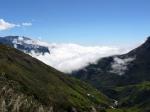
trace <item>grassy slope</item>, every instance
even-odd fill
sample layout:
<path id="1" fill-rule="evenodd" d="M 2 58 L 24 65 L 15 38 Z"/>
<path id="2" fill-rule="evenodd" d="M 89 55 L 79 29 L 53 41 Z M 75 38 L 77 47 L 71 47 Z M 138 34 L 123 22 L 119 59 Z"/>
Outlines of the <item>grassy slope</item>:
<path id="1" fill-rule="evenodd" d="M 88 110 L 92 106 L 100 105 L 104 106 L 108 105 L 109 100 L 107 97 L 96 90 L 92 88 L 92 87 L 73 78 L 69 77 L 46 65 L 36 59 L 32 58 L 32 57 L 21 52 L 15 49 L 1 45 L 0 46 L 0 74 L 5 74 L 8 80 L 12 80 L 15 81 L 21 85 L 21 88 L 18 90 L 27 95 L 33 95 L 38 101 L 47 106 L 51 105 L 55 108 L 56 112 L 58 109 L 67 110 L 72 107 L 76 107 L 79 111 Z M 91 95 L 86 95 L 89 94 Z"/>
<path id="2" fill-rule="evenodd" d="M 117 111 L 146 112 L 150 112 L 150 62 L 150 37 L 149 37 L 146 42 L 137 48 L 133 50 L 126 54 L 115 56 L 108 57 L 100 59 L 96 64 L 91 64 L 84 68 L 80 70 L 73 73 L 74 76 L 80 79 L 89 83 L 110 97 L 110 98 L 117 99 L 120 103 L 119 107 L 124 108 L 123 110 L 119 109 L 115 110 L 109 109 L 110 112 L 113 111 Z M 111 68 L 113 61 L 114 63 L 114 57 L 117 57 L 122 59 L 131 58 L 135 57 L 135 58 L 132 62 L 128 63 L 127 68 L 128 68 L 123 75 L 119 75 L 115 73 L 111 73 L 112 67 Z"/>
<path id="3" fill-rule="evenodd" d="M 118 96 L 117 96 L 119 101 L 119 105 L 120 109 L 108 109 L 107 112 L 149 112 L 150 110 L 150 82 L 148 81 L 146 81 L 139 84 L 131 85 L 130 85 L 122 87 L 118 87 L 116 88 L 116 92 L 118 92 Z"/>

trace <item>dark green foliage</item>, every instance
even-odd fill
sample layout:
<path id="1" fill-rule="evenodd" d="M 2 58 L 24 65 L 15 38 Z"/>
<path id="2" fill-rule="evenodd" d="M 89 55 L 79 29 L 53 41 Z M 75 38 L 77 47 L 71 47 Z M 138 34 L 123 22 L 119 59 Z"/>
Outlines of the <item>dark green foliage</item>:
<path id="1" fill-rule="evenodd" d="M 131 85 L 120 87 L 115 88 L 115 91 L 119 94 L 115 95 L 117 96 L 116 98 L 119 102 L 119 106 L 118 104 L 119 109 L 107 109 L 107 112 L 149 112 L 150 110 L 150 82 L 148 81 L 140 83 L 139 84 Z"/>
<path id="2" fill-rule="evenodd" d="M 149 108 L 150 102 L 150 82 L 146 81 L 147 82 L 143 82 L 139 84 L 134 85 L 130 85 L 122 87 L 117 87 L 116 90 L 119 94 L 117 97 L 117 99 L 121 100 L 120 101 L 120 106 L 123 107 L 136 107 L 142 109 L 143 111 L 147 109 L 147 110 L 149 109 L 150 111 L 150 106 Z"/>

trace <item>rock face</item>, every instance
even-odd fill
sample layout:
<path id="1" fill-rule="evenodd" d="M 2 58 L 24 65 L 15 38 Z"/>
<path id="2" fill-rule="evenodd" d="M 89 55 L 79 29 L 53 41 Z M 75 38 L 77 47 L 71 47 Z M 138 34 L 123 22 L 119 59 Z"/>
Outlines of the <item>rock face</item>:
<path id="1" fill-rule="evenodd" d="M 2 112 L 43 112 L 68 112 L 72 111 L 83 112 L 90 112 L 91 110 L 91 106 L 95 107 L 96 109 L 97 105 L 100 105 L 104 107 L 107 108 L 111 101 L 104 95 L 95 89 L 88 85 L 80 81 L 60 72 L 49 66 L 48 66 L 36 59 L 16 49 L 2 45 L 0 45 L 0 104 L 1 108 L 0 108 Z M 91 94 L 91 96 L 87 96 L 87 93 Z"/>

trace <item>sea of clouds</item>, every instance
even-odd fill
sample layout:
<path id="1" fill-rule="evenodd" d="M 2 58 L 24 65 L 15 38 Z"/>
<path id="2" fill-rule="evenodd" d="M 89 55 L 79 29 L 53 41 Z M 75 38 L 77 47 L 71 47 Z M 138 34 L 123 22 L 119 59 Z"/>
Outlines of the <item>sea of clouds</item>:
<path id="1" fill-rule="evenodd" d="M 100 59 L 103 57 L 120 54 L 127 53 L 132 48 L 125 48 L 110 46 L 88 46 L 76 44 L 70 43 L 65 43 L 59 44 L 53 43 L 49 43 L 37 40 L 28 39 L 22 38 L 24 37 L 19 37 L 16 41 L 16 38 L 13 42 L 14 46 L 17 44 L 22 44 L 24 43 L 35 46 L 43 46 L 48 48 L 50 52 L 50 53 L 47 52 L 43 54 L 44 53 L 35 53 L 34 50 L 29 53 L 31 56 L 36 58 L 40 60 L 46 64 L 51 66 L 58 70 L 66 73 L 70 73 L 73 71 L 75 71 L 81 69 L 91 63 L 95 63 Z"/>
<path id="2" fill-rule="evenodd" d="M 45 53 L 44 55 L 42 54 L 38 54 L 34 53 L 34 51 L 30 53 L 30 55 L 53 67 L 63 72 L 67 73 L 71 73 L 71 72 L 82 68 L 86 66 L 90 63 L 96 63 L 97 60 L 103 57 L 109 56 L 111 55 L 122 54 L 127 52 L 129 50 L 122 49 L 122 48 L 107 46 L 86 46 L 75 44 L 67 43 L 69 44 L 43 44 L 42 42 L 42 45 L 48 46 L 50 53 Z"/>

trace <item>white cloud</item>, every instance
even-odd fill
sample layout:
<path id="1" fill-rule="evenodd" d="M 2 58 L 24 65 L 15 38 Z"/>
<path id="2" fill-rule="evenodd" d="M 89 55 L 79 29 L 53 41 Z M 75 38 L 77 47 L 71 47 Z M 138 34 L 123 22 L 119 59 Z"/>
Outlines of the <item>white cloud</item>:
<path id="1" fill-rule="evenodd" d="M 17 25 L 12 23 L 7 22 L 3 19 L 0 19 L 0 30 L 5 30 L 10 29 L 15 27 L 19 27 L 21 25 Z"/>
<path id="2" fill-rule="evenodd" d="M 33 45 L 34 48 L 38 48 L 35 46 L 41 46 L 48 47 L 50 54 L 48 53 L 43 54 L 41 53 L 34 52 L 34 50 L 29 53 L 32 56 L 40 60 L 46 64 L 51 66 L 63 72 L 68 73 L 72 72 L 72 71 L 80 69 L 86 66 L 90 63 L 96 63 L 100 58 L 112 55 L 127 53 L 128 51 L 132 49 L 133 48 L 128 49 L 120 48 L 121 47 L 103 46 L 86 46 L 75 44 L 69 43 L 65 44 L 61 44 L 51 43 L 51 44 L 37 40 L 25 39 L 23 37 L 19 37 L 16 41 L 16 39 L 13 40 L 14 46 L 15 47 L 17 47 L 16 44 L 21 44 L 25 43 L 28 44 Z M 114 59 L 115 62 L 112 64 L 126 65 L 123 63 L 131 61 L 129 60 L 131 59 L 123 59 L 125 60 L 119 59 Z M 115 66 L 119 66 L 117 65 L 112 65 L 112 69 L 113 67 L 115 70 Z M 24 51 L 25 53 L 27 52 L 25 51 Z"/>
<path id="3" fill-rule="evenodd" d="M 28 22 L 24 22 L 23 24 L 22 22 L 22 26 L 32 26 L 32 23 Z"/>
<path id="4" fill-rule="evenodd" d="M 117 54 L 125 53 L 126 51 L 116 47 L 100 46 L 83 46 L 75 44 L 49 44 L 48 46 L 50 51 L 50 55 L 49 53 L 45 53 L 44 55 L 40 54 L 36 54 L 33 52 L 30 54 L 34 57 L 55 68 L 63 72 L 68 73 L 72 72 L 72 71 L 80 69 L 86 66 L 90 63 L 94 63 L 99 59 L 103 57 L 112 55 Z M 43 44 L 46 45 L 47 47 L 47 44 Z"/>
<path id="5" fill-rule="evenodd" d="M 21 24 L 16 24 L 8 22 L 3 19 L 0 19 L 0 31 L 10 29 L 16 27 L 28 26 L 32 26 L 32 23 L 28 22 L 24 22 Z"/>
<path id="6" fill-rule="evenodd" d="M 131 57 L 123 59 L 116 57 L 113 59 L 114 61 L 111 65 L 112 70 L 109 72 L 114 73 L 115 73 L 119 75 L 123 75 L 128 68 L 127 65 L 134 60 L 135 60 L 135 57 L 132 57 L 131 59 Z"/>

